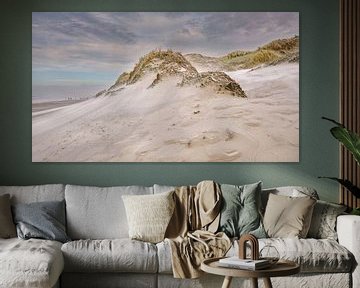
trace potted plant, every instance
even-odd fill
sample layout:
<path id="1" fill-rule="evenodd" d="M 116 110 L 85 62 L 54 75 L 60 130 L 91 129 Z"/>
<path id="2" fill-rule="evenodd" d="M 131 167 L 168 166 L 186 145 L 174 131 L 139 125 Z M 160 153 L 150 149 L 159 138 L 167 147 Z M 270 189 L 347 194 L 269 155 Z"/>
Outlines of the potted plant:
<path id="1" fill-rule="evenodd" d="M 360 136 L 354 132 L 349 130 L 342 124 L 332 119 L 325 117 L 321 118 L 336 124 L 336 126 L 330 129 L 331 134 L 341 143 L 342 143 L 347 150 L 350 151 L 358 165 L 360 165 Z M 360 188 L 355 185 L 347 179 L 342 179 L 334 177 L 318 177 L 321 178 L 327 178 L 338 182 L 353 194 L 356 198 L 360 198 Z M 360 206 L 352 210 L 351 214 L 360 215 Z"/>

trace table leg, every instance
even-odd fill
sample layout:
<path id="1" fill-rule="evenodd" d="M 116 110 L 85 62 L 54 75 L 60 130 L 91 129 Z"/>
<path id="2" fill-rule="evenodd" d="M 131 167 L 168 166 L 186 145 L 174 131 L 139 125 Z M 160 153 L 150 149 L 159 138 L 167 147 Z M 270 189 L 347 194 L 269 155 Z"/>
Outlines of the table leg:
<path id="1" fill-rule="evenodd" d="M 258 279 L 256 278 L 251 278 L 252 282 L 252 287 L 254 288 L 258 288 Z"/>
<path id="2" fill-rule="evenodd" d="M 265 286 L 265 288 L 273 288 L 270 278 L 266 277 L 267 278 L 263 278 Z"/>
<path id="3" fill-rule="evenodd" d="M 225 276 L 222 286 L 222 288 L 229 288 L 232 280 L 232 277 L 230 276 Z"/>

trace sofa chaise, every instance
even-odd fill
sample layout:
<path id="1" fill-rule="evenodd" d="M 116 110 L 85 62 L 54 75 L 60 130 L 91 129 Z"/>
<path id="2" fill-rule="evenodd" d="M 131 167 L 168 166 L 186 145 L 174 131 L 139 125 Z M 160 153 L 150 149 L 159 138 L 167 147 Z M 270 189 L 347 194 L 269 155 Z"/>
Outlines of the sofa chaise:
<path id="1" fill-rule="evenodd" d="M 33 186 L 0 186 L 0 195 L 10 194 L 11 205 L 48 201 L 65 201 L 66 223 L 67 236 L 72 240 L 65 243 L 56 241 L 37 239 L 22 240 L 18 238 L 0 239 L 0 288 L 21 287 L 63 287 L 89 288 L 94 287 L 152 287 L 221 287 L 223 277 L 207 274 L 197 279 L 175 279 L 172 274 L 171 250 L 167 241 L 152 243 L 130 239 L 127 217 L 122 195 L 151 195 L 169 191 L 175 187 L 155 185 L 151 187 L 134 186 L 102 187 L 52 184 Z M 357 264 L 360 260 L 360 217 L 351 215 L 338 215 L 337 220 L 337 232 L 338 240 L 332 239 L 268 238 L 260 239 L 260 248 L 266 245 L 272 245 L 276 248 L 281 258 L 292 260 L 300 264 L 301 272 L 297 275 L 272 279 L 274 287 L 326 287 L 331 288 L 360 287 L 360 270 Z M 302 187 L 281 187 L 262 190 L 262 206 L 266 206 L 269 194 L 294 195 L 294 188 L 317 197 L 316 191 Z M 250 287 L 251 282 L 244 279 L 233 279 L 233 286 Z M 238 249 L 236 240 L 226 255 L 232 256 L 237 254 Z M 260 287 L 263 281 L 259 281 Z"/>

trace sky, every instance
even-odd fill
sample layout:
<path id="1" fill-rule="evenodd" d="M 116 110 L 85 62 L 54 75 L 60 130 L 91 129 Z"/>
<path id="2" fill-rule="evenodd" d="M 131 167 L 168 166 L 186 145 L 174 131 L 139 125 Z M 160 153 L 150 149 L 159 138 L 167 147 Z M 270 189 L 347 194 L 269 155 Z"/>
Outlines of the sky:
<path id="1" fill-rule="evenodd" d="M 33 12 L 32 17 L 32 55 L 33 99 L 46 98 L 50 99 L 74 97 L 86 97 L 112 85 L 123 71 L 131 71 L 139 58 L 154 49 L 170 49 L 184 53 L 199 53 L 209 56 L 221 56 L 236 50 L 252 50 L 275 39 L 290 37 L 299 34 L 299 12 L 293 12 L 115 12 Z"/>

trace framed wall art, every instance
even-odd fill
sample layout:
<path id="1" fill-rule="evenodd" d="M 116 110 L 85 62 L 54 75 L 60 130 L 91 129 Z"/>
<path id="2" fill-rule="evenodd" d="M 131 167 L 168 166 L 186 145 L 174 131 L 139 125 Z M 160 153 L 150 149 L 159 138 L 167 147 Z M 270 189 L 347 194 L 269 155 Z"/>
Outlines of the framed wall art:
<path id="1" fill-rule="evenodd" d="M 299 12 L 93 12 L 38 12 L 32 14 L 32 162 L 299 162 Z"/>

